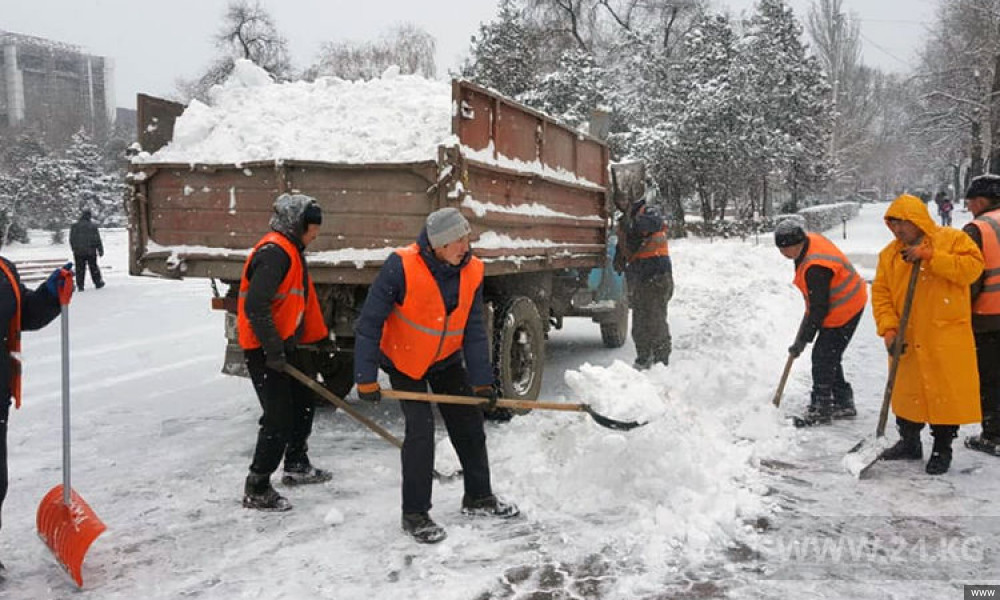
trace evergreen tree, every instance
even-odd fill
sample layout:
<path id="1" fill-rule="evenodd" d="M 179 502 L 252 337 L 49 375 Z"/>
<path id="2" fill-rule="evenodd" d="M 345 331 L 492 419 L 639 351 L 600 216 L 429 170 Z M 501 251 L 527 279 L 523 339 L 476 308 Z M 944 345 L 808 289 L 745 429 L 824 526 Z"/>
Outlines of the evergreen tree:
<path id="1" fill-rule="evenodd" d="M 824 179 L 828 170 L 828 138 L 832 114 L 828 104 L 828 87 L 817 60 L 807 56 L 801 39 L 802 29 L 784 0 L 760 0 L 741 43 L 737 72 L 741 88 L 746 91 L 742 102 L 746 108 L 742 121 L 751 142 L 747 147 L 749 171 L 757 175 L 756 185 L 751 185 L 751 211 L 759 210 L 766 215 L 772 214 L 767 175 L 773 171 L 781 171 L 792 194 L 791 208 L 796 208 L 803 189 L 811 187 Z"/>
<path id="2" fill-rule="evenodd" d="M 90 139 L 83 130 L 73 136 L 71 144 L 65 153 L 64 166 L 65 179 L 61 183 L 60 196 L 64 209 L 58 214 L 69 218 L 68 222 L 72 222 L 83 209 L 91 209 L 96 223 L 115 222 L 122 212 L 123 187 L 117 174 L 109 174 L 105 172 L 101 151 Z"/>
<path id="3" fill-rule="evenodd" d="M 496 90 L 509 97 L 515 98 L 528 90 L 533 83 L 537 67 L 536 42 L 520 11 L 512 0 L 501 0 L 497 17 L 493 21 L 480 25 L 478 36 L 472 36 L 470 55 L 462 69 L 462 76 L 482 85 Z"/>
<path id="4" fill-rule="evenodd" d="M 592 54 L 586 51 L 573 49 L 564 53 L 559 62 L 559 68 L 555 71 L 542 75 L 530 90 L 521 95 L 519 99 L 545 113 L 554 116 L 575 127 L 579 127 L 589 122 L 591 110 L 600 107 L 606 107 L 606 92 L 605 73 Z"/>

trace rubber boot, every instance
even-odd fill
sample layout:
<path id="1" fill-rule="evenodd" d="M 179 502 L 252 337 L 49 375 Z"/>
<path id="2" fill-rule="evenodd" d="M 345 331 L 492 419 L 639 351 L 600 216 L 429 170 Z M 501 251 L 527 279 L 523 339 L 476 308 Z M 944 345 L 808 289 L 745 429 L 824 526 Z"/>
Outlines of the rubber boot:
<path id="1" fill-rule="evenodd" d="M 245 508 L 269 512 L 282 512 L 290 510 L 292 506 L 289 501 L 278 493 L 272 486 L 270 482 L 270 475 L 259 475 L 251 472 L 246 478 L 244 495 L 242 503 Z"/>
<path id="2" fill-rule="evenodd" d="M 922 460 L 922 446 L 920 438 L 920 432 L 924 424 L 911 422 L 897 418 L 897 427 L 901 438 L 891 447 L 884 452 L 881 457 L 884 460 Z"/>
<path id="3" fill-rule="evenodd" d="M 466 515 L 473 516 L 488 516 L 503 519 L 513 518 L 519 515 L 520 511 L 516 504 L 498 499 L 494 494 L 483 498 L 471 499 L 463 496 L 461 512 Z"/>
<path id="4" fill-rule="evenodd" d="M 934 442 L 931 456 L 926 465 L 925 472 L 931 475 L 938 475 L 946 473 L 949 470 L 952 458 L 952 449 L 951 447 L 953 438 L 957 436 L 957 426 L 938 426 L 933 429 Z"/>
<path id="5" fill-rule="evenodd" d="M 858 414 L 855 407 L 853 390 L 850 384 L 846 383 L 842 386 L 835 387 L 832 414 L 832 419 L 839 419 L 852 418 Z"/>
<path id="6" fill-rule="evenodd" d="M 432 520 L 427 512 L 419 513 L 403 513 L 401 522 L 403 530 L 414 538 L 419 543 L 430 544 L 437 543 L 443 540 L 447 537 L 446 530 Z"/>

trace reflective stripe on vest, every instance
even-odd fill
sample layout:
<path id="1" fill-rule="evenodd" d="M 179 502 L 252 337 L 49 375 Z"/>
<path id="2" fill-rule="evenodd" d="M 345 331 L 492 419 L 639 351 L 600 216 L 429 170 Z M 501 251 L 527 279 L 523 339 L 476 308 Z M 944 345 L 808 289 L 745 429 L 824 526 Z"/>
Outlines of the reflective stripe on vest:
<path id="1" fill-rule="evenodd" d="M 827 328 L 841 327 L 862 310 L 867 302 L 867 288 L 863 279 L 859 276 L 851 263 L 839 249 L 825 237 L 816 233 L 808 233 L 809 244 L 807 253 L 796 270 L 794 282 L 801 292 L 806 302 L 808 313 L 808 289 L 805 278 L 806 271 L 812 266 L 821 266 L 829 269 L 834 273 L 830 285 L 830 309 L 821 326 Z"/>
<path id="2" fill-rule="evenodd" d="M 464 332 L 477 290 L 483 281 L 484 265 L 477 257 L 471 257 L 460 273 L 458 304 L 451 314 L 447 314 L 440 287 L 420 254 L 419 245 L 413 244 L 395 252 L 401 257 L 405 282 L 405 296 L 402 304 L 397 304 L 385 322 L 380 343 L 380 351 L 401 372 L 414 379 L 422 379 L 433 364 L 450 356 L 462 348 Z"/>
<path id="3" fill-rule="evenodd" d="M 293 242 L 277 232 L 270 232 L 261 239 L 250 252 L 245 262 L 240 284 L 237 318 L 237 329 L 240 347 L 244 349 L 253 349 L 261 347 L 261 343 L 254 332 L 245 311 L 246 296 L 250 285 L 247 274 L 254 255 L 258 249 L 267 244 L 277 244 L 290 257 L 290 266 L 270 304 L 272 316 L 277 331 L 282 340 L 286 340 L 293 336 L 304 318 L 305 322 L 300 342 L 307 343 L 318 341 L 329 336 L 311 277 L 306 273 L 300 252 Z M 303 277 L 305 273 L 307 289 L 303 289 Z"/>
<path id="4" fill-rule="evenodd" d="M 982 249 L 985 265 L 983 276 L 983 287 L 973 303 L 972 312 L 978 315 L 995 315 L 1000 314 L 1000 209 L 996 209 L 981 215 L 971 222 L 979 229 L 982 240 Z"/>
<path id="5" fill-rule="evenodd" d="M 10 357 L 10 375 L 9 390 L 15 401 L 15 407 L 20 409 L 21 403 L 22 371 L 21 366 L 21 325 L 22 313 L 21 306 L 22 300 L 19 282 L 5 262 L 0 259 L 0 269 L 9 280 L 15 297 L 15 312 L 8 325 L 6 348 Z"/>

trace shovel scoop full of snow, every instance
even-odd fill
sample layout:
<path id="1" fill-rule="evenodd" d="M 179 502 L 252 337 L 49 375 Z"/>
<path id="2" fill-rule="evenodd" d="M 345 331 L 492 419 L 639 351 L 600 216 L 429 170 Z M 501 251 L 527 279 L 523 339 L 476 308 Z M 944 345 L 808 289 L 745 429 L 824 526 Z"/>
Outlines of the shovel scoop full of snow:
<path id="1" fill-rule="evenodd" d="M 78 586 L 82 587 L 82 565 L 86 552 L 94 540 L 107 529 L 105 525 L 86 502 L 74 491 L 70 490 L 70 499 L 68 503 L 64 501 L 64 485 L 57 485 L 48 492 L 38 507 L 36 522 L 39 536 L 71 576 Z"/>
<path id="2" fill-rule="evenodd" d="M 877 436 L 870 439 L 865 439 L 861 441 L 856 445 L 844 456 L 842 463 L 845 469 L 850 473 L 859 479 L 864 477 L 872 466 L 879 460 L 890 445 L 884 436 Z"/>

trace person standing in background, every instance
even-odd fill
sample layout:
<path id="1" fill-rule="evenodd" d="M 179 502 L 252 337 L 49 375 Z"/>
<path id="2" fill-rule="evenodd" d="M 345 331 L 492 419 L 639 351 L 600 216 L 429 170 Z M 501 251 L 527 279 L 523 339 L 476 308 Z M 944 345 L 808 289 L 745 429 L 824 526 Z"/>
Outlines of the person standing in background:
<path id="1" fill-rule="evenodd" d="M 86 272 L 89 267 L 93 284 L 97 290 L 105 286 L 96 258 L 104 256 L 104 249 L 98 227 L 92 221 L 92 210 L 84 209 L 81 213 L 79 220 L 72 225 L 70 231 L 70 244 L 76 266 L 76 279 L 77 289 L 83 292 Z"/>

